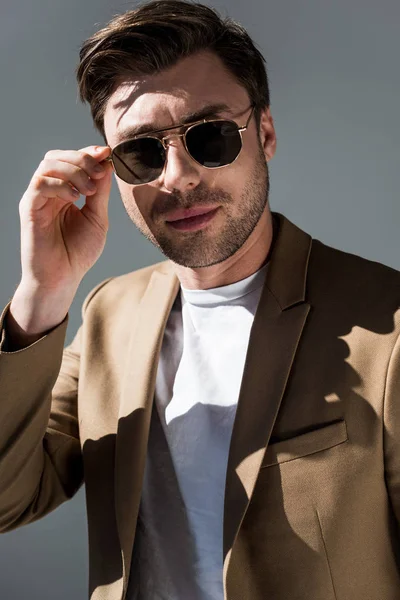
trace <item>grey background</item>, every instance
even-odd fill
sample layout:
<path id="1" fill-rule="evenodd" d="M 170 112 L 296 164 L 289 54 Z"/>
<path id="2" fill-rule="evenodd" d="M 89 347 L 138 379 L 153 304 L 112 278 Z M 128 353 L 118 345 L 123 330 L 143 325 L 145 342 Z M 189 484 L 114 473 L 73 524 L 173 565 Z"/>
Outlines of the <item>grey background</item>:
<path id="1" fill-rule="evenodd" d="M 400 98 L 399 67 L 400 45 L 400 5 L 398 0 L 271 0 L 216 0 L 210 4 L 243 23 L 267 59 L 271 90 L 271 108 L 278 136 L 277 155 L 270 164 L 272 209 L 284 213 L 289 219 L 325 243 L 386 264 L 400 270 L 399 220 Z M 20 243 L 18 203 L 39 163 L 48 149 L 75 149 L 102 142 L 91 123 L 89 108 L 78 101 L 74 73 L 80 43 L 117 13 L 133 8 L 136 3 L 100 0 L 0 0 L 0 109 L 1 131 L 0 158 L 0 309 L 10 300 L 20 280 Z M 0 537 L 0 598 L 7 600 L 87 599 L 88 557 L 84 487 L 77 495 L 43 520 Z M 110 205 L 110 229 L 104 253 L 82 282 L 71 310 L 66 342 L 70 342 L 81 321 L 81 305 L 87 293 L 101 280 L 151 264 L 163 258 L 135 229 L 124 209 L 114 180 Z"/>

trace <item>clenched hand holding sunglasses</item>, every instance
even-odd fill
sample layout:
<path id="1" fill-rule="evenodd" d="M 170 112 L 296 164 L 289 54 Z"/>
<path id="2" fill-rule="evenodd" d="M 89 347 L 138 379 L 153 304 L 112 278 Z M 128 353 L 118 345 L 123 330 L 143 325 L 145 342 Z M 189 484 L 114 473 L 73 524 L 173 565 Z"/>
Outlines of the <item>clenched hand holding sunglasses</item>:
<path id="1" fill-rule="evenodd" d="M 231 164 L 237 159 L 242 147 L 242 132 L 247 129 L 254 110 L 253 105 L 249 117 L 245 125 L 241 127 L 231 120 L 221 119 L 204 119 L 184 125 L 178 125 L 131 138 L 116 145 L 106 160 L 111 161 L 115 172 L 119 178 L 129 184 L 140 185 L 156 180 L 161 174 L 164 168 L 166 160 L 167 140 L 173 137 L 181 137 L 186 151 L 193 160 L 202 166 L 209 169 L 219 168 Z M 182 129 L 183 133 L 164 136 L 156 134 L 178 128 Z"/>

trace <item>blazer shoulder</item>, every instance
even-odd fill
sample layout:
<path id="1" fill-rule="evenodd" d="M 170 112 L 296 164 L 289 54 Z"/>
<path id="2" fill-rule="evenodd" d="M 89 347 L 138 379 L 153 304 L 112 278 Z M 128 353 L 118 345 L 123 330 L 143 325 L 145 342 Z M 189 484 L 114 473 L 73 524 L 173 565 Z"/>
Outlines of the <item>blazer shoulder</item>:
<path id="1" fill-rule="evenodd" d="M 172 274 L 172 268 L 170 260 L 166 260 L 126 273 L 108 278 L 103 280 L 94 287 L 85 298 L 82 309 L 83 316 L 89 307 L 92 310 L 96 308 L 106 310 L 122 303 L 129 297 L 129 302 L 134 303 L 139 303 L 149 283 L 152 276 L 156 271 L 167 274 Z"/>
<path id="2" fill-rule="evenodd" d="M 400 271 L 381 263 L 327 245 L 318 240 L 313 238 L 309 261 L 307 277 L 307 283 L 308 297 L 315 306 L 324 307 L 333 313 L 338 311 L 343 315 L 358 315 L 356 322 L 364 314 L 364 322 L 370 322 L 374 318 L 378 321 L 380 317 L 384 320 L 394 319 L 397 324 L 396 329 L 400 328 Z M 388 329 L 384 326 L 382 332 Z"/>
<path id="3" fill-rule="evenodd" d="M 400 271 L 382 263 L 330 246 L 317 239 L 312 238 L 311 258 L 315 267 L 327 271 L 331 274 L 341 273 L 343 277 L 348 276 L 355 277 L 358 282 L 364 279 L 370 279 L 371 276 L 377 281 L 388 283 L 392 282 L 396 289 L 400 292 Z"/>

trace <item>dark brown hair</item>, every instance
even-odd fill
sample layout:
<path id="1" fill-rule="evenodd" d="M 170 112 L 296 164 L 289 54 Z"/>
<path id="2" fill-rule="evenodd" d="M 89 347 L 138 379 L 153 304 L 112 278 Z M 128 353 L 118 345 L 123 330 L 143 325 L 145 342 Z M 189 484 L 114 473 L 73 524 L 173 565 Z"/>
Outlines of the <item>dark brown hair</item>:
<path id="1" fill-rule="evenodd" d="M 120 84 L 129 77 L 154 74 L 172 66 L 181 59 L 203 50 L 209 50 L 215 52 L 227 68 L 247 91 L 251 101 L 255 106 L 255 116 L 258 124 L 261 110 L 270 105 L 269 88 L 264 58 L 242 26 L 230 18 L 222 19 L 216 10 L 205 5 L 185 0 L 153 0 L 135 9 L 116 16 L 103 28 L 95 33 L 83 43 L 79 53 L 80 61 L 76 69 L 80 101 L 89 103 L 94 124 L 107 143 L 104 128 L 104 114 L 108 100 Z"/>

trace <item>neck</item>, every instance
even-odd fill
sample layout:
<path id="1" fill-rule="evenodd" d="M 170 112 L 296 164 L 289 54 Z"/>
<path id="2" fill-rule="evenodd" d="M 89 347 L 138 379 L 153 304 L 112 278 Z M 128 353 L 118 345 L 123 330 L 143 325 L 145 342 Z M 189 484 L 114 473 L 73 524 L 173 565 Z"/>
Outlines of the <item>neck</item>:
<path id="1" fill-rule="evenodd" d="M 175 271 L 182 286 L 188 289 L 199 289 L 204 290 L 223 286 L 239 281 L 248 277 L 260 269 L 265 263 L 268 257 L 272 242 L 273 236 L 273 221 L 271 212 L 267 207 L 254 230 L 245 243 L 235 254 L 224 261 L 215 265 L 208 267 L 193 269 L 174 264 Z"/>

